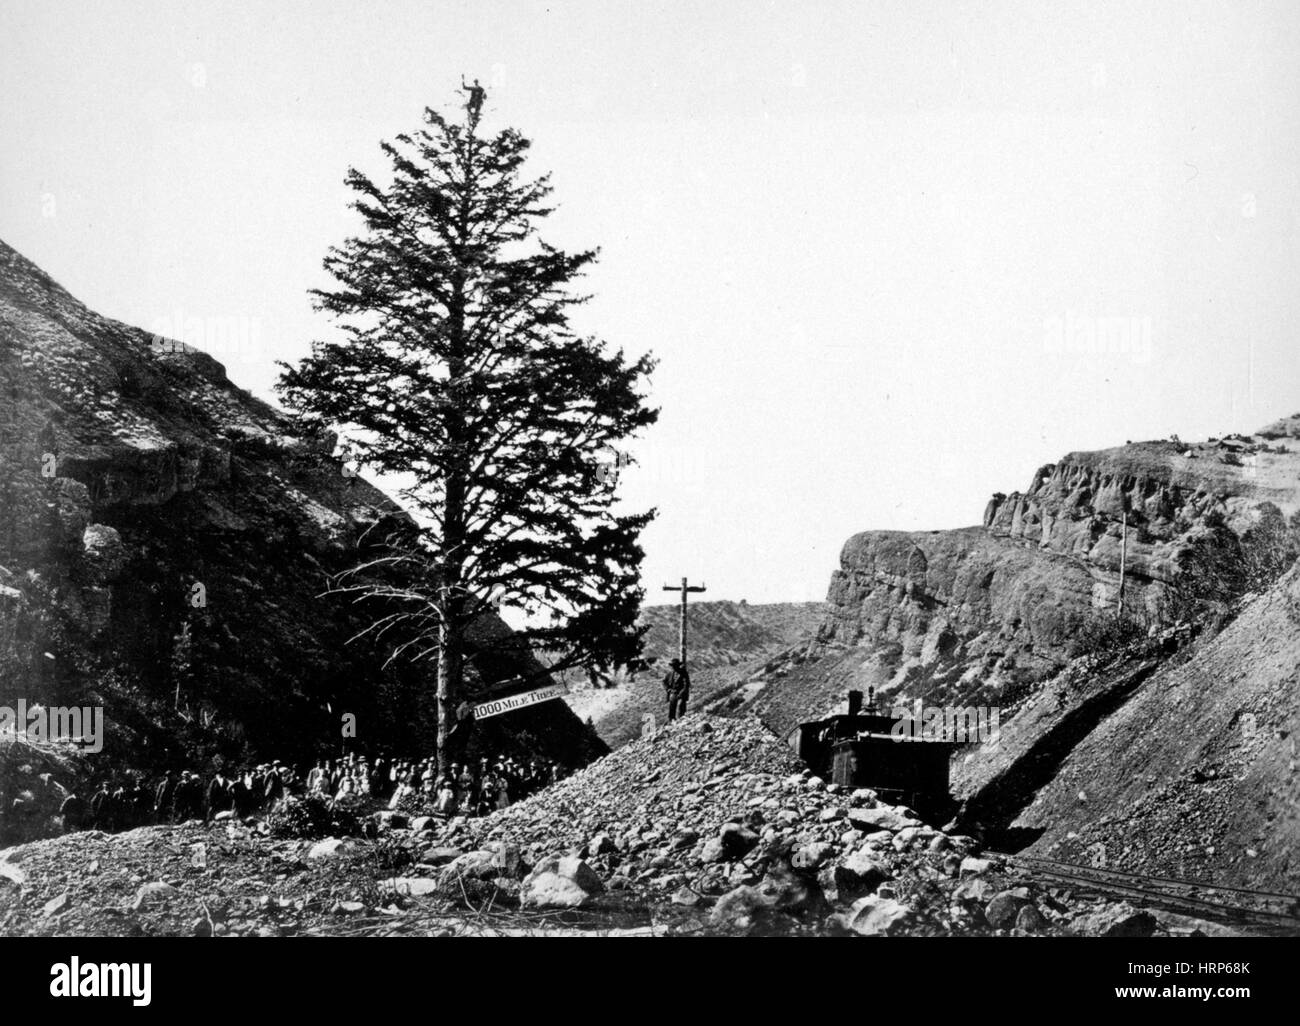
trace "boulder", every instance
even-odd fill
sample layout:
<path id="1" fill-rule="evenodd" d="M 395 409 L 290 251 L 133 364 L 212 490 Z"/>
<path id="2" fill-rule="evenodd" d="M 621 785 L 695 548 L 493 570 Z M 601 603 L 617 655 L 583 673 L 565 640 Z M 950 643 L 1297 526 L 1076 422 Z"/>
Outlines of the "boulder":
<path id="1" fill-rule="evenodd" d="M 315 843 L 307 852 L 306 858 L 310 860 L 317 860 L 332 859 L 356 850 L 358 846 L 357 842 L 350 839 L 326 838 Z"/>
<path id="2" fill-rule="evenodd" d="M 1105 907 L 1077 918 L 1070 925 L 1071 932 L 1084 936 L 1121 937 L 1149 937 L 1155 930 L 1158 920 L 1149 912 L 1137 909 L 1125 901 Z"/>
<path id="3" fill-rule="evenodd" d="M 893 898 L 869 895 L 854 902 L 845 918 L 845 925 L 856 934 L 863 936 L 890 936 L 903 932 L 910 921 L 911 909 Z"/>
<path id="4" fill-rule="evenodd" d="M 920 847 L 925 845 L 938 834 L 933 828 L 922 826 L 908 826 L 898 831 L 894 836 L 892 842 L 894 848 L 898 851 L 904 851 L 914 847 Z"/>
<path id="5" fill-rule="evenodd" d="M 700 857 L 703 863 L 708 864 L 739 859 L 749 853 L 759 841 L 759 836 L 753 831 L 739 823 L 725 823 L 721 829 L 718 836 L 706 842 Z"/>
<path id="6" fill-rule="evenodd" d="M 592 837 L 587 843 L 586 848 L 588 857 L 594 857 L 614 853 L 617 849 L 613 839 L 608 833 L 602 832 Z"/>
<path id="7" fill-rule="evenodd" d="M 972 876 L 981 876 L 989 872 L 994 868 L 991 860 L 967 856 L 960 863 L 960 873 L 961 877 Z"/>
<path id="8" fill-rule="evenodd" d="M 1032 905 L 1029 897 L 1020 889 L 999 892 L 989 901 L 985 909 L 985 919 L 992 928 L 1000 930 L 1013 928 L 1021 909 Z"/>
<path id="9" fill-rule="evenodd" d="M 179 893 L 176 888 L 164 882 L 153 882 L 144 884 L 140 887 L 131 906 L 136 911 L 162 902 Z"/>
<path id="10" fill-rule="evenodd" d="M 1047 929 L 1047 921 L 1035 906 L 1028 903 L 1019 910 L 1014 925 L 1015 929 L 1027 933 L 1033 934 L 1040 933 Z"/>
<path id="11" fill-rule="evenodd" d="M 750 926 L 755 916 L 769 907 L 766 897 L 755 886 L 743 885 L 728 892 L 718 899 L 710 915 L 710 921 L 714 926 L 730 928 L 745 928 Z"/>
<path id="12" fill-rule="evenodd" d="M 975 877 L 964 881 L 957 886 L 952 893 L 953 900 L 960 902 L 969 902 L 983 905 L 989 902 L 993 894 L 993 887 L 988 881 L 981 878 Z"/>
<path id="13" fill-rule="evenodd" d="M 792 855 L 791 862 L 795 869 L 816 870 L 822 866 L 831 855 L 834 849 L 830 844 L 818 842 L 802 846 Z"/>
<path id="14" fill-rule="evenodd" d="M 686 885 L 682 885 L 671 896 L 671 903 L 678 906 L 691 907 L 698 905 L 702 899 L 701 895 L 694 891 Z"/>
<path id="15" fill-rule="evenodd" d="M 435 845 L 424 850 L 419 858 L 422 863 L 434 866 L 441 866 L 449 863 L 464 854 L 459 848 Z"/>
<path id="16" fill-rule="evenodd" d="M 458 856 L 445 866 L 441 875 L 442 883 L 448 883 L 461 879 L 492 880 L 499 875 L 496 852 L 484 849 L 468 852 Z"/>
<path id="17" fill-rule="evenodd" d="M 578 858 L 570 856 L 563 858 L 552 858 L 544 860 L 523 880 L 519 901 L 523 907 L 548 908 L 577 907 L 587 904 L 605 891 L 603 881 L 587 863 Z"/>
<path id="18" fill-rule="evenodd" d="M 389 883 L 390 889 L 396 894 L 409 897 L 424 897 L 436 893 L 439 889 L 439 881 L 433 879 L 417 877 L 401 877 L 392 879 Z"/>
<path id="19" fill-rule="evenodd" d="M 719 839 L 722 843 L 727 858 L 732 859 L 742 857 L 746 854 L 758 843 L 759 837 L 754 831 L 743 825 L 734 823 L 728 823 L 723 825 L 719 833 Z"/>
<path id="20" fill-rule="evenodd" d="M 774 912 L 805 913 L 822 906 L 823 895 L 817 886 L 793 871 L 783 863 L 776 862 L 757 884 L 743 884 L 723 895 L 718 901 L 711 914 L 711 921 L 714 925 L 732 928 L 746 928 L 759 918 Z"/>
<path id="21" fill-rule="evenodd" d="M 504 843 L 495 849 L 492 865 L 496 872 L 496 876 L 512 879 L 521 879 L 529 873 L 529 867 L 518 845 L 511 843 Z"/>
<path id="22" fill-rule="evenodd" d="M 849 855 L 840 865 L 845 875 L 844 879 L 848 891 L 860 894 L 873 890 L 891 876 L 887 869 L 873 858 L 868 852 L 860 850 Z M 847 889 L 843 884 L 840 889 Z"/>
<path id="23" fill-rule="evenodd" d="M 894 808 L 887 806 L 868 807 L 855 807 L 848 810 L 847 817 L 852 825 L 860 829 L 873 832 L 883 830 L 894 832 L 910 827 L 921 826 L 920 821 L 904 815 Z"/>
<path id="24" fill-rule="evenodd" d="M 788 912 L 805 912 L 821 905 L 823 897 L 818 886 L 807 875 L 796 872 L 783 862 L 777 861 L 773 863 L 757 886 L 759 891 L 765 898 L 770 908 Z"/>
<path id="25" fill-rule="evenodd" d="M 889 874 L 884 868 L 872 860 L 868 852 L 856 852 L 842 862 L 823 867 L 818 876 L 818 881 L 827 897 L 837 901 L 851 901 L 873 891 L 885 880 L 889 879 Z"/>
<path id="26" fill-rule="evenodd" d="M 6 882 L 20 887 L 26 882 L 26 873 L 21 867 L 13 863 L 0 859 L 0 882 Z"/>

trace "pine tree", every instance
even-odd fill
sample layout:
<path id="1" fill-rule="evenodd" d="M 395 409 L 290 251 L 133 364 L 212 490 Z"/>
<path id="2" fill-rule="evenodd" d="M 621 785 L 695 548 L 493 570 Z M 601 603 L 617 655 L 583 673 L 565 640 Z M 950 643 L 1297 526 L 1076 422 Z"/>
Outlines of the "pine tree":
<path id="1" fill-rule="evenodd" d="M 616 445 L 658 419 L 640 391 L 654 366 L 649 356 L 634 360 L 570 329 L 569 310 L 588 299 L 571 288 L 598 252 L 566 253 L 539 240 L 538 225 L 549 213 L 550 177 L 528 178 L 523 165 L 531 143 L 515 130 L 480 132 L 486 92 L 476 84 L 462 87 L 461 117 L 454 122 L 427 108 L 424 129 L 380 145 L 392 164 L 391 183 L 384 188 L 353 167 L 346 176 L 365 229 L 329 251 L 324 263 L 337 287 L 313 291 L 316 308 L 332 317 L 339 337 L 314 343 L 310 355 L 296 369 L 286 365 L 277 390 L 309 426 L 339 429 L 357 465 L 411 482 L 400 494 L 419 527 L 415 544 L 402 540 L 359 566 L 350 586 L 383 606 L 368 630 L 392 638 L 392 658 L 437 659 L 439 769 L 448 772 L 448 738 L 465 703 L 461 683 L 468 627 L 494 605 L 523 610 L 529 623 L 511 641 L 549 651 L 555 669 L 578 665 L 606 668 L 634 663 L 640 652 L 639 533 L 655 514 L 616 515 Z"/>

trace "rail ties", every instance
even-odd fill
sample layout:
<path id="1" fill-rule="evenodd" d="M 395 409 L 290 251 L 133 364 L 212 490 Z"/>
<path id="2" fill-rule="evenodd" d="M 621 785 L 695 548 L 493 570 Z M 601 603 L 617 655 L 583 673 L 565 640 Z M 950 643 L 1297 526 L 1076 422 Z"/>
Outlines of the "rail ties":
<path id="1" fill-rule="evenodd" d="M 1208 912 L 1233 921 L 1256 922 L 1300 931 L 1300 896 L 1278 892 L 1170 878 L 1056 861 L 1040 857 L 1002 853 L 1002 857 L 1009 863 L 1039 876 L 1082 889 L 1125 897 L 1131 897 L 1176 911 Z"/>

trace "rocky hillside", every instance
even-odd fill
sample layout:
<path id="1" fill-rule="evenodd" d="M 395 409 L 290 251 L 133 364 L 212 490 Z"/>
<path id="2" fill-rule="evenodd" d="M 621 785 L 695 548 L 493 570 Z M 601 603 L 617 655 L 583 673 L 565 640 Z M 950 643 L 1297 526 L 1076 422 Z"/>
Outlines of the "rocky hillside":
<path id="1" fill-rule="evenodd" d="M 817 631 L 827 611 L 824 602 L 755 604 L 727 601 L 691 602 L 689 614 L 688 659 L 692 681 L 692 705 L 697 707 L 714 701 L 733 690 L 739 681 L 762 668 L 765 663 L 795 644 L 807 642 Z M 595 682 L 579 674 L 570 674 L 569 704 L 581 718 L 590 717 L 596 729 L 609 744 L 617 746 L 639 736 L 647 713 L 663 719 L 665 712 L 662 684 L 668 660 L 678 654 L 680 606 L 672 604 L 644 607 L 639 622 L 647 627 L 643 656 L 650 665 L 644 672 Z"/>
<path id="2" fill-rule="evenodd" d="M 374 613 L 329 590 L 331 576 L 353 565 L 374 540 L 409 523 L 390 499 L 334 459 L 335 438 L 299 434 L 286 416 L 228 382 L 222 366 L 203 352 L 96 315 L 18 253 L 0 242 L 0 703 L 104 705 L 110 735 L 102 758 L 141 765 L 267 755 L 291 759 L 340 748 L 342 715 L 356 715 L 357 744 L 428 751 L 434 724 L 431 664 L 384 666 L 389 651 L 352 639 Z M 575 764 L 604 748 L 560 702 L 550 702 L 481 724 L 478 741 L 489 746 L 517 744 Z M 475 693 L 489 693 L 498 681 L 541 669 L 524 653 L 488 649 L 508 632 L 499 622 L 483 623 L 469 675 Z"/>
<path id="3" fill-rule="evenodd" d="M 1220 634 L 1201 639 L 1170 661 L 1142 651 L 1124 652 L 1109 664 L 1073 666 L 1032 697 L 1011 721 L 997 747 L 978 746 L 956 769 L 956 790 L 968 799 L 964 822 L 1032 844 L 1027 851 L 1059 860 L 1120 868 L 1143 873 L 1300 894 L 1300 650 L 1300 567 L 1294 568 L 1273 588 L 1254 598 Z"/>
<path id="4" fill-rule="evenodd" d="M 811 637 L 820 625 L 826 610 L 825 604 L 819 602 L 752 604 L 745 602 L 709 601 L 691 603 L 689 610 L 689 658 L 692 671 L 751 663 L 757 658 L 771 655 L 802 638 Z M 655 670 L 666 673 L 666 661 L 678 654 L 679 605 L 671 604 L 644 607 L 639 621 L 646 626 L 644 658 L 651 661 Z"/>

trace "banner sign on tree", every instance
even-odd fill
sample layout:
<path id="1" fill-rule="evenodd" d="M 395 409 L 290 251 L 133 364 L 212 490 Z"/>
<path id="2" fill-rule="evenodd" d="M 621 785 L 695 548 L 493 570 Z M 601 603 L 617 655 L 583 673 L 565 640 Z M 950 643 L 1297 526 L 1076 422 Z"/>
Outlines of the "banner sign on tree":
<path id="1" fill-rule="evenodd" d="M 546 687 L 534 691 L 493 700 L 477 705 L 474 710 L 475 718 L 479 720 L 538 704 L 565 695 L 568 690 L 566 685 L 561 684 Z"/>

